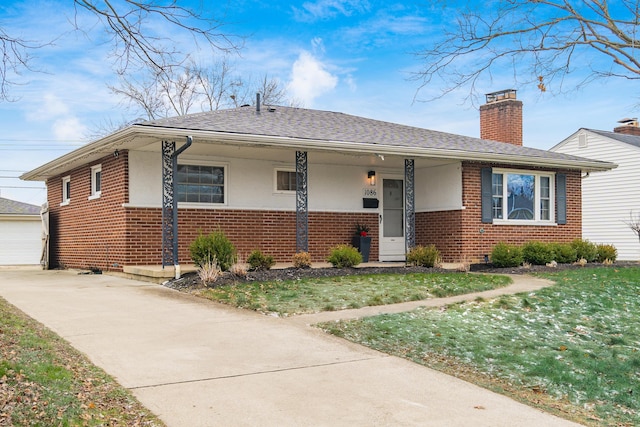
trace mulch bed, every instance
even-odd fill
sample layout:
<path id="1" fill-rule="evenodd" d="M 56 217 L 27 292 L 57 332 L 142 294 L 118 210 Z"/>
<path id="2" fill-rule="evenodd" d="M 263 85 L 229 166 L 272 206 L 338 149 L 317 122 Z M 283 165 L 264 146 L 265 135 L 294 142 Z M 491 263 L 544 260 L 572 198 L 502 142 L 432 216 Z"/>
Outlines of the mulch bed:
<path id="1" fill-rule="evenodd" d="M 457 271 L 438 268 L 408 267 L 373 267 L 351 268 L 305 268 L 299 269 L 293 268 L 264 270 L 260 271 L 250 271 L 244 276 L 239 276 L 229 272 L 223 273 L 212 286 L 220 286 L 232 284 L 252 282 L 296 280 L 306 278 L 313 278 L 386 273 L 391 274 L 426 273 L 451 273 Z M 567 264 L 560 264 L 556 267 L 538 266 L 507 268 L 497 268 L 490 264 L 473 264 L 469 267 L 471 272 L 500 274 L 527 274 L 545 272 L 555 272 L 565 270 L 588 268 L 597 268 L 639 266 L 638 262 L 616 262 L 613 266 L 608 266 L 597 263 L 590 263 L 583 267 L 579 265 Z M 165 282 L 164 286 L 177 290 L 186 291 L 205 287 L 196 273 L 187 273 L 180 278 Z"/>

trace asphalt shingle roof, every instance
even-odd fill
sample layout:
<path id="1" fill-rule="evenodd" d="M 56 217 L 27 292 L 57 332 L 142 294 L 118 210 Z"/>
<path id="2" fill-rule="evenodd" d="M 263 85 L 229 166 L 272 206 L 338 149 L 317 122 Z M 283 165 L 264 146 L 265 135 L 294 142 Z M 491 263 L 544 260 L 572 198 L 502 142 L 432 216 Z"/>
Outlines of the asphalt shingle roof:
<path id="1" fill-rule="evenodd" d="M 40 206 L 33 205 L 0 197 L 0 215 L 6 214 L 13 215 L 39 215 L 41 210 Z"/>
<path id="2" fill-rule="evenodd" d="M 357 143 L 372 145 L 449 150 L 469 153 L 514 155 L 528 157 L 571 160 L 582 159 L 578 157 L 532 148 L 409 126 L 335 112 L 279 106 L 275 107 L 263 106 L 259 114 L 255 108 L 249 106 L 148 121 L 137 125 L 143 126 L 218 132 L 234 134 L 257 135 L 312 140 Z"/>
<path id="3" fill-rule="evenodd" d="M 610 131 L 606 131 L 590 129 L 585 129 L 587 130 L 605 137 L 609 138 L 638 147 L 640 147 L 640 136 L 618 133 Z"/>

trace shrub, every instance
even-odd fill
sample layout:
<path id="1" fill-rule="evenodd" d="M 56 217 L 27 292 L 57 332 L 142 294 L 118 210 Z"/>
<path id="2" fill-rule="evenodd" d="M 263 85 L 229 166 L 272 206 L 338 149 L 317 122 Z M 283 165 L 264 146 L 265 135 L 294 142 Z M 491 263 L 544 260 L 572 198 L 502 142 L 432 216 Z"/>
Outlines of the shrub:
<path id="1" fill-rule="evenodd" d="M 418 245 L 410 250 L 406 257 L 407 264 L 412 265 L 423 267 L 434 267 L 440 257 L 440 254 L 435 245 L 424 246 Z"/>
<path id="2" fill-rule="evenodd" d="M 361 263 L 362 261 L 362 256 L 358 250 L 352 246 L 347 244 L 342 244 L 336 246 L 331 249 L 329 259 L 328 257 L 328 262 L 332 264 L 334 267 L 339 268 L 352 267 Z"/>
<path id="3" fill-rule="evenodd" d="M 505 267 L 515 267 L 520 266 L 523 262 L 522 249 L 517 246 L 500 242 L 494 247 L 491 254 L 491 261 L 493 265 L 500 268 Z"/>
<path id="4" fill-rule="evenodd" d="M 554 253 L 554 258 L 557 263 L 566 264 L 570 264 L 574 262 L 578 259 L 576 251 L 569 243 L 554 243 L 551 245 Z"/>
<path id="5" fill-rule="evenodd" d="M 222 271 L 228 271 L 231 266 L 235 263 L 236 257 L 236 251 L 234 246 L 221 230 L 219 230 L 207 235 L 200 234 L 191 244 L 189 248 L 191 257 L 195 264 L 200 268 L 207 263 L 215 260 Z"/>
<path id="6" fill-rule="evenodd" d="M 545 265 L 550 262 L 554 260 L 554 253 L 551 245 L 544 243 L 536 241 L 526 242 L 522 247 L 522 255 L 524 261 L 534 265 Z"/>
<path id="7" fill-rule="evenodd" d="M 617 249 L 613 245 L 605 244 L 598 244 L 597 247 L 597 256 L 596 258 L 597 262 L 603 263 L 607 260 L 612 263 L 616 261 L 617 257 Z"/>
<path id="8" fill-rule="evenodd" d="M 249 265 L 250 270 L 269 270 L 275 263 L 273 256 L 263 254 L 260 250 L 253 250 L 247 258 L 247 262 Z"/>
<path id="9" fill-rule="evenodd" d="M 298 269 L 303 268 L 307 268 L 311 267 L 311 257 L 309 253 L 307 252 L 299 252 L 295 254 L 294 254 L 292 258 L 293 266 Z"/>
<path id="10" fill-rule="evenodd" d="M 576 250 L 576 255 L 577 259 L 584 259 L 588 262 L 592 262 L 596 260 L 598 254 L 596 245 L 592 243 L 587 240 L 580 239 L 576 239 L 571 242 L 571 246 Z"/>

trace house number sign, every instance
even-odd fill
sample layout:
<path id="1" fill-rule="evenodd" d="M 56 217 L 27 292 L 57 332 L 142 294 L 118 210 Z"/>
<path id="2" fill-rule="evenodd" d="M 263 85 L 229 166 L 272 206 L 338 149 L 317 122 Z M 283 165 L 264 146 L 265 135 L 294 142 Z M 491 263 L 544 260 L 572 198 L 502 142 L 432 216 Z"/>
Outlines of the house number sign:
<path id="1" fill-rule="evenodd" d="M 377 192 L 375 188 L 364 188 L 363 191 L 363 197 L 370 198 L 376 198 L 377 196 Z"/>

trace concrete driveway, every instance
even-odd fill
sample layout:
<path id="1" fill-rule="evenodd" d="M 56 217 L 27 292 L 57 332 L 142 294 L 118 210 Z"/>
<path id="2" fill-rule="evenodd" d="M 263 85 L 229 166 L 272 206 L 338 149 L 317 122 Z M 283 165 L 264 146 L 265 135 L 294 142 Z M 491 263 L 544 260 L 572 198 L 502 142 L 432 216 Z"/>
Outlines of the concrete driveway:
<path id="1" fill-rule="evenodd" d="M 72 271 L 20 271 L 0 270 L 0 296 L 63 337 L 126 387 L 147 407 L 170 426 L 511 426 L 565 426 L 576 425 L 457 379 L 404 360 L 377 352 L 325 334 L 305 324 L 234 309 L 199 299 L 156 285 L 104 275 L 80 275 Z"/>

